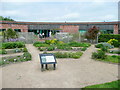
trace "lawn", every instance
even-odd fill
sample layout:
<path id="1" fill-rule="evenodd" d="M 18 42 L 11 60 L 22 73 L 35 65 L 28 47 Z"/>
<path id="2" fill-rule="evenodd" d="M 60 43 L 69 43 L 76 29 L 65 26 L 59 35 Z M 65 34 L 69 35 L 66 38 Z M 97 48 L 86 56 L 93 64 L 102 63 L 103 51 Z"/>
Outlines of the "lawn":
<path id="1" fill-rule="evenodd" d="M 120 56 L 114 55 L 111 56 L 107 55 L 108 56 L 104 59 L 97 59 L 95 60 L 101 61 L 114 63 L 120 63 Z"/>
<path id="2" fill-rule="evenodd" d="M 87 88 L 118 88 L 119 85 L 120 87 L 120 80 L 116 80 L 118 81 L 107 82 L 109 83 L 99 84 L 90 86 L 84 87 Z"/>

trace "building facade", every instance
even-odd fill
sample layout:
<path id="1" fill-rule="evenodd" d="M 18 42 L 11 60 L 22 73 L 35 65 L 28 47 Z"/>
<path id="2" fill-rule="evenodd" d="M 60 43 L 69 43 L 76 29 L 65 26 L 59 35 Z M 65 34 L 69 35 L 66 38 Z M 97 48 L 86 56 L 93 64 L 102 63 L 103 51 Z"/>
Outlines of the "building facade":
<path id="1" fill-rule="evenodd" d="M 11 28 L 16 31 L 21 32 L 34 32 L 36 34 L 41 33 L 45 33 L 45 36 L 48 37 L 49 37 L 49 34 L 51 30 L 53 33 L 58 32 L 63 32 L 76 33 L 80 32 L 80 34 L 84 34 L 87 30 L 93 26 L 99 27 L 99 29 L 102 33 L 107 34 L 120 34 L 120 22 L 25 22 L 9 21 L 0 21 L 0 31 L 4 31 L 10 28 Z"/>

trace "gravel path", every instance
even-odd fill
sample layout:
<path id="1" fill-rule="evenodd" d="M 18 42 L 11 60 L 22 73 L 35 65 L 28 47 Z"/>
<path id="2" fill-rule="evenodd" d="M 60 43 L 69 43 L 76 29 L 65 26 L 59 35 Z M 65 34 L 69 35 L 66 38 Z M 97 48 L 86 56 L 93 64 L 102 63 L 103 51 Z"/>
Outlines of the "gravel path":
<path id="1" fill-rule="evenodd" d="M 2 69 L 2 74 L 1 73 L 0 75 L 2 75 L 2 86 L 4 88 L 80 88 L 89 85 L 98 84 L 116 80 L 118 79 L 118 65 L 105 63 L 103 62 L 91 60 L 91 53 L 95 50 L 93 45 L 89 48 L 85 52 L 80 59 L 57 59 L 57 69 L 55 70 L 49 70 L 42 72 L 41 73 L 39 58 L 38 54 L 40 53 L 35 47 L 30 44 L 27 45 L 28 50 L 32 55 L 32 61 L 31 61 L 20 63 L 11 64 L 4 67 L 0 67 L 0 72 Z"/>

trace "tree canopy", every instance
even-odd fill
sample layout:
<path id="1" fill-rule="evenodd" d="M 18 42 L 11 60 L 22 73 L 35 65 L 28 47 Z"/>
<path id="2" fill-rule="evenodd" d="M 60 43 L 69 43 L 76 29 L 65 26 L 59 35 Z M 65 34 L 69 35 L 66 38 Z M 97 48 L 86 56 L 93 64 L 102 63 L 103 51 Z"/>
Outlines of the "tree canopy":
<path id="1" fill-rule="evenodd" d="M 9 17 L 6 17 L 0 16 L 0 21 L 15 21 Z"/>

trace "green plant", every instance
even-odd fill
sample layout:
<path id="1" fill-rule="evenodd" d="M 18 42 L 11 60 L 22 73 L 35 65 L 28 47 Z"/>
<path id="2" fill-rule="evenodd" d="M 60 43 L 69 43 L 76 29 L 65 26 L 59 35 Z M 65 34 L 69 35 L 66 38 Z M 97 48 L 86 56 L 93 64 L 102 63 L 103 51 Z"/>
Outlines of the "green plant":
<path id="1" fill-rule="evenodd" d="M 46 49 L 49 51 L 53 51 L 55 48 L 52 46 L 51 46 Z"/>
<path id="2" fill-rule="evenodd" d="M 26 47 L 24 46 L 26 45 L 22 42 L 4 42 L 6 43 L 2 43 L 2 48 L 3 46 L 6 50 L 7 49 L 20 48 Z"/>
<path id="3" fill-rule="evenodd" d="M 106 56 L 105 52 L 100 50 L 101 51 L 95 52 L 92 53 L 92 58 L 95 59 L 105 59 L 106 57 Z"/>
<path id="4" fill-rule="evenodd" d="M 41 51 L 47 50 L 45 49 L 47 48 L 42 48 L 41 47 L 37 48 Z"/>
<path id="5" fill-rule="evenodd" d="M 0 49 L 0 54 L 7 54 L 7 51 L 4 49 Z"/>
<path id="6" fill-rule="evenodd" d="M 23 55 L 24 59 L 28 61 L 31 60 L 32 57 L 30 53 L 29 52 L 25 52 Z"/>
<path id="7" fill-rule="evenodd" d="M 99 36 L 98 41 L 101 42 L 107 42 L 111 39 L 115 39 L 119 41 L 120 43 L 120 38 L 119 40 L 120 34 L 102 34 L 100 35 Z"/>
<path id="8" fill-rule="evenodd" d="M 96 48 L 100 48 L 103 47 L 103 44 L 99 44 L 95 45 Z"/>
<path id="9" fill-rule="evenodd" d="M 83 51 L 84 51 L 88 48 L 84 47 L 80 50 Z"/>
<path id="10" fill-rule="evenodd" d="M 119 43 L 118 40 L 114 39 L 110 39 L 107 43 L 108 43 L 115 46 L 115 47 L 119 47 Z"/>
<path id="11" fill-rule="evenodd" d="M 27 48 L 23 48 L 23 52 L 28 52 Z"/>
<path id="12" fill-rule="evenodd" d="M 108 52 L 108 47 L 104 46 L 100 48 L 102 49 L 101 50 L 105 52 Z"/>
<path id="13" fill-rule="evenodd" d="M 67 44 L 70 46 L 75 47 L 88 47 L 92 44 L 88 43 L 83 43 L 75 42 L 71 42 Z"/>
<path id="14" fill-rule="evenodd" d="M 21 52 L 21 49 L 17 48 L 16 50 L 15 48 L 15 53 L 17 53 Z"/>

